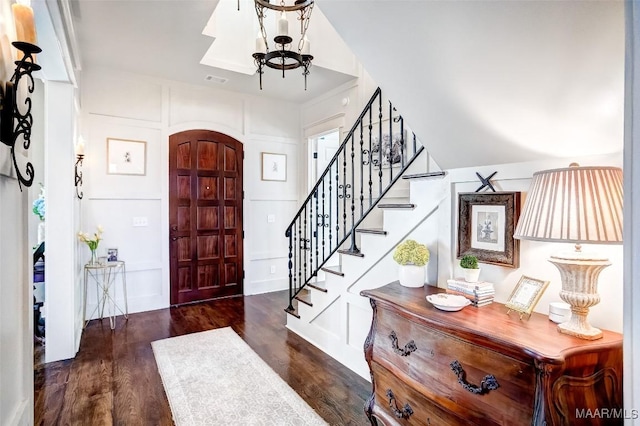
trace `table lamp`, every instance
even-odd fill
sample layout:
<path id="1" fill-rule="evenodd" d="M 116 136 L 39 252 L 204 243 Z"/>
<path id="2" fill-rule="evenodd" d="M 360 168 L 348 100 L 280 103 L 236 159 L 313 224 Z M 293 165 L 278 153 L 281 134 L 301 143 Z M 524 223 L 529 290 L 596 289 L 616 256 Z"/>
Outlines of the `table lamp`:
<path id="1" fill-rule="evenodd" d="M 514 238 L 537 241 L 575 243 L 575 250 L 551 255 L 549 261 L 559 269 L 562 283 L 560 298 L 571 306 L 571 320 L 557 325 L 560 332 L 593 341 L 602 337 L 602 331 L 590 325 L 587 319 L 589 308 L 601 302 L 597 287 L 598 276 L 603 269 L 612 264 L 607 258 L 597 253 L 582 251 L 581 244 L 622 244 L 623 209 L 622 169 L 614 167 L 581 167 L 573 162 L 568 168 L 547 170 L 534 173 L 530 189 L 514 234 Z"/>

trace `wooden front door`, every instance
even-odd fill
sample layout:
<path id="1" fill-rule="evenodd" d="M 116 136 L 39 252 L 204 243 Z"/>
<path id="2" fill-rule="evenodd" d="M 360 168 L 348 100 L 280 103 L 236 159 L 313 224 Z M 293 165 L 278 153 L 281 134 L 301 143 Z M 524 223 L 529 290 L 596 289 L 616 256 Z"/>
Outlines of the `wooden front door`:
<path id="1" fill-rule="evenodd" d="M 243 150 L 240 142 L 224 134 L 203 130 L 191 130 L 171 135 L 169 139 L 169 177 L 170 271 L 171 305 L 180 304 L 220 297 L 243 294 Z"/>

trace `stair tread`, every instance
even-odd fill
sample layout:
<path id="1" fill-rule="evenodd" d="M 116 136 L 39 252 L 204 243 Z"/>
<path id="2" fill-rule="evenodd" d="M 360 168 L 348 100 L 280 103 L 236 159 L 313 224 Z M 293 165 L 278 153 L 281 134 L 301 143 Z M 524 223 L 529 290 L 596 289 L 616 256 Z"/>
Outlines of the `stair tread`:
<path id="1" fill-rule="evenodd" d="M 387 231 L 381 228 L 358 228 L 355 232 L 382 235 L 387 235 Z"/>
<path id="2" fill-rule="evenodd" d="M 300 302 L 301 302 L 309 306 L 313 306 L 313 305 L 311 301 L 311 296 L 309 291 L 305 289 L 303 289 L 293 298 Z"/>
<path id="3" fill-rule="evenodd" d="M 340 249 L 336 251 L 339 252 L 337 253 L 353 256 L 360 257 L 364 257 L 364 254 L 358 251 L 359 252 L 352 252 L 348 249 Z"/>
<path id="4" fill-rule="evenodd" d="M 344 276 L 341 266 L 332 266 L 326 267 L 328 266 L 324 266 L 320 269 L 323 270 L 325 272 L 334 274 L 340 276 Z"/>
<path id="5" fill-rule="evenodd" d="M 299 319 L 300 319 L 300 315 L 298 314 L 296 309 L 295 308 L 293 309 L 285 308 L 284 311 L 289 314 Z"/>
<path id="6" fill-rule="evenodd" d="M 442 171 L 438 171 L 440 172 L 429 172 L 413 174 L 405 175 L 401 178 L 406 179 L 419 179 L 438 178 L 446 176 L 446 172 Z"/>
<path id="7" fill-rule="evenodd" d="M 328 292 L 327 287 L 326 289 L 326 284 L 324 281 L 320 281 L 318 282 L 312 283 L 308 283 L 307 286 L 316 290 L 324 292 Z"/>
<path id="8" fill-rule="evenodd" d="M 384 208 L 393 209 L 412 209 L 416 207 L 416 205 L 412 203 L 383 203 L 385 204 L 380 204 L 379 203 L 378 208 L 386 209 Z"/>

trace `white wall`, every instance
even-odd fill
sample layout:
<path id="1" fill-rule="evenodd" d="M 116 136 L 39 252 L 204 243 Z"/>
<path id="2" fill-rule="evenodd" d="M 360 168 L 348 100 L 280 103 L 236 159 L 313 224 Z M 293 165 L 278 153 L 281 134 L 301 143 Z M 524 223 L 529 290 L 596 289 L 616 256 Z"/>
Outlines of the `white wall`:
<path id="1" fill-rule="evenodd" d="M 251 294 L 288 288 L 287 241 L 284 235 L 286 223 L 295 213 L 299 183 L 300 112 L 294 104 L 198 87 L 103 69 L 88 69 L 83 78 L 83 135 L 86 142 L 85 172 L 82 230 L 92 232 L 99 223 L 105 230 L 99 251 L 112 247 L 119 248 L 119 257 L 127 262 L 127 281 L 129 309 L 131 313 L 169 306 L 168 139 L 171 134 L 190 129 L 207 129 L 224 133 L 242 142 L 245 154 L 244 167 L 244 220 L 245 238 L 244 265 L 246 273 L 244 293 Z M 145 176 L 106 175 L 106 141 L 107 137 L 147 141 L 147 171 Z M 273 182 L 261 180 L 261 151 L 287 154 L 287 182 Z M 133 227 L 133 217 L 147 217 L 148 227 Z M 87 260 L 90 251 L 80 244 L 81 264 Z M 267 222 L 267 215 L 275 215 L 275 222 Z M 271 273 L 271 264 L 276 266 L 275 273 Z M 94 299 L 90 288 L 89 301 Z"/>
<path id="2" fill-rule="evenodd" d="M 451 208 L 442 210 L 439 230 L 440 240 L 446 241 L 446 250 L 440 251 L 438 274 L 438 286 L 446 288 L 446 279 L 453 277 L 462 277 L 462 270 L 459 266 L 456 256 L 457 244 L 457 198 L 459 192 L 474 192 L 480 185 L 476 172 L 486 177 L 497 170 L 492 182 L 497 191 L 520 191 L 523 204 L 534 172 L 547 169 L 566 167 L 574 161 L 584 166 L 609 166 L 622 167 L 622 153 L 615 155 L 609 155 L 582 157 L 577 156 L 572 158 L 457 169 L 448 171 L 452 184 L 451 200 L 446 205 Z M 561 251 L 573 249 L 573 244 L 546 243 L 521 240 L 520 245 L 520 268 L 509 268 L 481 263 L 481 279 L 495 284 L 496 292 L 496 301 L 503 303 L 507 301 L 514 287 L 522 275 L 551 282 L 533 311 L 547 315 L 549 303 L 553 301 L 562 301 L 559 296 L 561 283 L 558 269 L 548 261 L 550 256 Z M 600 273 L 598 291 L 601 297 L 601 302 L 590 310 L 589 322 L 596 327 L 622 332 L 623 317 L 622 313 L 623 287 L 623 245 L 608 246 L 604 245 L 584 245 L 583 251 L 594 251 L 608 256 L 612 264 Z"/>

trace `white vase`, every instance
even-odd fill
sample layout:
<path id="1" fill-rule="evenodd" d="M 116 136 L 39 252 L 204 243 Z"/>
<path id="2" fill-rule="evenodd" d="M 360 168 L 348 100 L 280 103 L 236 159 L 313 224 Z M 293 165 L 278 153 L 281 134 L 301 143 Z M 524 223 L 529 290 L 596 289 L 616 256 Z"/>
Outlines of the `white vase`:
<path id="1" fill-rule="evenodd" d="M 43 221 L 41 221 L 38 225 L 37 233 L 38 243 L 39 244 L 45 241 L 45 222 Z"/>
<path id="2" fill-rule="evenodd" d="M 476 269 L 469 269 L 463 268 L 464 278 L 466 282 L 470 282 L 474 283 L 479 281 L 479 277 L 481 269 L 480 268 Z"/>
<path id="3" fill-rule="evenodd" d="M 407 287 L 416 288 L 424 286 L 426 275 L 426 271 L 424 266 L 408 265 L 399 265 L 399 281 L 401 285 Z"/>

